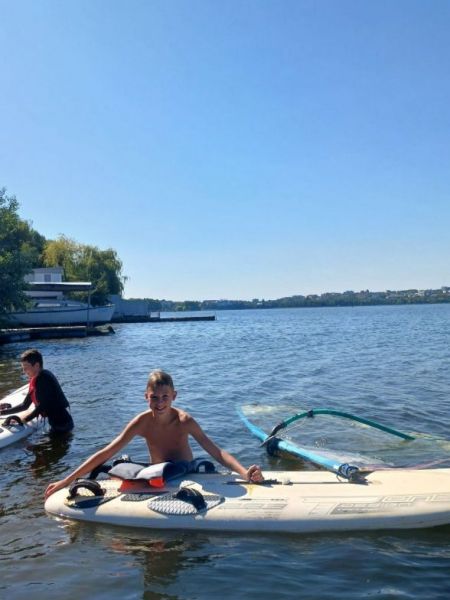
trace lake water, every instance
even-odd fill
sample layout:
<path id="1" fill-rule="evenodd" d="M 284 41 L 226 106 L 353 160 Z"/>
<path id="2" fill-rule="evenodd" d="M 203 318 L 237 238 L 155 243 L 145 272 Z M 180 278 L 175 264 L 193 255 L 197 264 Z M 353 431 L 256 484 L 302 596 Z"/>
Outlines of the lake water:
<path id="1" fill-rule="evenodd" d="M 62 477 L 95 451 L 111 440 L 133 416 L 145 409 L 144 392 L 149 372 L 158 367 L 172 373 L 178 393 L 177 405 L 193 414 L 213 440 L 235 455 L 245 464 L 260 463 L 264 470 L 301 468 L 300 464 L 267 456 L 236 416 L 235 405 L 257 404 L 278 409 L 337 408 L 410 432 L 420 431 L 450 439 L 450 305 L 418 306 L 338 308 L 218 312 L 216 322 L 115 325 L 116 335 L 95 338 L 38 341 L 35 345 L 44 355 L 46 367 L 57 375 L 71 403 L 76 428 L 70 440 L 54 445 L 43 432 L 1 451 L 0 542 L 0 595 L 7 600 L 35 598 L 183 600 L 212 598 L 255 599 L 277 598 L 332 599 L 449 598 L 450 589 L 450 526 L 423 530 L 301 535 L 159 532 L 77 523 L 63 523 L 45 515 L 42 497 L 47 484 Z M 0 347 L 0 396 L 26 383 L 18 357 L 30 345 L 19 343 Z M 143 442 L 135 439 L 126 450 L 135 460 L 148 460 Z"/>

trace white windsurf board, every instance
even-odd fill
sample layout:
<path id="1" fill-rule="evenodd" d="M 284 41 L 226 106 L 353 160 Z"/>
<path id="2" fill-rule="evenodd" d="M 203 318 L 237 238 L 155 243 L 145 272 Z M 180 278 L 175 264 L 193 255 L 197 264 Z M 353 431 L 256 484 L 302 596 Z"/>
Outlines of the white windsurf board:
<path id="1" fill-rule="evenodd" d="M 37 420 L 33 420 L 33 421 L 24 425 L 13 423 L 5 427 L 4 422 L 10 415 L 0 415 L 0 449 L 4 448 L 31 435 L 37 429 Z M 6 403 L 10 404 L 12 408 L 21 404 L 28 392 L 29 386 L 27 384 L 4 397 L 0 401 L 1 404 Z M 24 412 L 17 412 L 17 416 L 21 417 Z"/>
<path id="2" fill-rule="evenodd" d="M 77 490 L 73 498 L 68 498 L 68 489 L 60 490 L 47 499 L 45 506 L 47 512 L 54 516 L 77 520 L 142 528 L 300 533 L 363 530 L 422 528 L 450 524 L 450 469 L 402 470 L 374 472 L 367 476 L 365 484 L 355 484 L 339 478 L 336 474 L 323 471 L 265 472 L 266 483 L 260 485 L 248 483 L 236 474 L 190 474 L 166 484 L 163 488 L 151 488 L 144 482 L 124 482 L 114 479 L 98 480 L 103 494 L 97 497 L 82 489 Z M 205 506 L 197 508 L 179 491 L 187 488 L 195 489 L 203 498 Z"/>

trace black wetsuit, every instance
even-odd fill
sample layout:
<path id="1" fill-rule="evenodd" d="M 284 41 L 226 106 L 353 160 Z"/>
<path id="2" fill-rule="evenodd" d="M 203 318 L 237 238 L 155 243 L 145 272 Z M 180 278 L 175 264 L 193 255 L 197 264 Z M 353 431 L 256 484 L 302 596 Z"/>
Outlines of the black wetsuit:
<path id="1" fill-rule="evenodd" d="M 50 433 L 64 433 L 72 430 L 74 426 L 73 420 L 69 410 L 69 403 L 57 379 L 50 371 L 44 369 L 39 372 L 35 379 L 35 397 L 37 404 L 32 412 L 23 421 L 27 422 L 39 416 L 43 416 L 47 417 L 51 429 Z M 23 403 L 13 408 L 7 409 L 1 411 L 2 415 L 16 414 L 29 408 L 32 403 L 31 391 L 29 391 L 24 400 Z"/>

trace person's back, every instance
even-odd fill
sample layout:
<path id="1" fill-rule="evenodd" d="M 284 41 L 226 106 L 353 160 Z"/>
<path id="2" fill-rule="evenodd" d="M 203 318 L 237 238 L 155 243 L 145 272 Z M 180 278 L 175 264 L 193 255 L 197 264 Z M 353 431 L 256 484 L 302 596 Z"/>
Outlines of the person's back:
<path id="1" fill-rule="evenodd" d="M 68 401 L 57 379 L 53 373 L 46 369 L 42 369 L 36 377 L 35 384 L 35 396 L 39 406 L 41 407 L 41 415 L 47 417 L 50 426 L 54 432 L 61 427 L 67 429 L 73 420 L 68 410 L 70 406 Z"/>

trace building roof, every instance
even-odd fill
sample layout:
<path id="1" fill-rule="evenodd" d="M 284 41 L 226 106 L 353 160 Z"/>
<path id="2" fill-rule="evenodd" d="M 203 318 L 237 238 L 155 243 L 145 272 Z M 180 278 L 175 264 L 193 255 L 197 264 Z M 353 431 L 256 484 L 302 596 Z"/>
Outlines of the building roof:
<path id="1" fill-rule="evenodd" d="M 29 290 L 34 291 L 41 291 L 46 292 L 50 291 L 59 292 L 86 291 L 92 290 L 92 282 L 28 282 L 27 285 Z"/>

